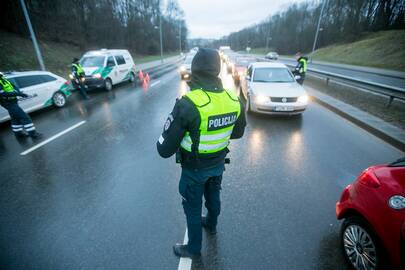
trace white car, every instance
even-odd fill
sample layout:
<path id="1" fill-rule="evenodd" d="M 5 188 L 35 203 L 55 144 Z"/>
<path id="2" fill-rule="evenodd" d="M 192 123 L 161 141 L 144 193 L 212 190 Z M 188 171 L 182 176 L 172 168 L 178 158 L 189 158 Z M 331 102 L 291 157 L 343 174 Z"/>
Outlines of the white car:
<path id="1" fill-rule="evenodd" d="M 111 50 L 104 49 L 100 50 L 90 51 L 84 54 L 80 60 L 80 62 L 85 72 L 85 84 L 89 89 L 96 88 L 104 88 L 108 91 L 112 90 L 113 85 L 126 81 L 134 82 L 136 78 L 135 64 L 131 55 L 127 50 Z"/>
<path id="2" fill-rule="evenodd" d="M 18 72 L 4 73 L 5 77 L 16 86 L 19 87 L 22 92 L 30 96 L 27 98 L 18 97 L 19 104 L 24 111 L 28 113 L 46 107 L 53 105 L 57 107 L 61 107 L 65 106 L 67 99 L 71 94 L 71 86 L 67 80 L 50 72 L 42 71 L 30 71 L 26 72 Z M 8 112 L 0 106 L 0 123 L 10 119 Z"/>
<path id="3" fill-rule="evenodd" d="M 179 71 L 182 80 L 183 79 L 189 79 L 191 75 L 191 64 L 193 59 L 195 55 L 196 54 L 188 54 L 185 59 L 182 65 L 180 66 Z"/>
<path id="4" fill-rule="evenodd" d="M 303 113 L 307 106 L 309 98 L 304 88 L 297 83 L 293 75 L 286 65 L 280 63 L 262 62 L 257 62 L 249 65 L 246 75 L 241 82 L 240 89 L 241 93 L 247 101 L 246 106 L 248 112 L 255 112 L 267 114 L 282 114 L 291 115 Z"/>
<path id="5" fill-rule="evenodd" d="M 268 52 L 270 53 L 266 54 L 265 58 L 271 60 L 278 60 L 279 55 L 275 52 Z"/>

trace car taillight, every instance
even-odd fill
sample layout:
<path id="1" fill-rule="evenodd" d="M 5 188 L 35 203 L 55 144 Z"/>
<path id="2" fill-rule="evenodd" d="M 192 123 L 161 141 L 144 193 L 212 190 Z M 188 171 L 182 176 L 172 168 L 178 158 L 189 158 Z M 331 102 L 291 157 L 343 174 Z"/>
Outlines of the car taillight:
<path id="1" fill-rule="evenodd" d="M 380 182 L 374 173 L 372 168 L 369 168 L 362 172 L 363 173 L 359 176 L 358 180 L 360 183 L 373 188 L 378 188 L 381 184 Z"/>
<path id="2" fill-rule="evenodd" d="M 343 191 L 341 195 L 340 202 L 343 202 L 349 199 L 350 195 L 350 190 L 352 186 L 350 183 Z"/>
<path id="3" fill-rule="evenodd" d="M 71 83 L 69 81 L 64 81 L 66 82 L 63 84 L 68 85 Z"/>

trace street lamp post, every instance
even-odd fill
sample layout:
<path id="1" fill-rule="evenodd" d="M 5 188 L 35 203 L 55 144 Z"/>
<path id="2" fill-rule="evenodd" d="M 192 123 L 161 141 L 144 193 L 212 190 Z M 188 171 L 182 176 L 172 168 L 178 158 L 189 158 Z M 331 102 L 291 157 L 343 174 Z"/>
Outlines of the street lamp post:
<path id="1" fill-rule="evenodd" d="M 323 3 L 321 9 L 320 15 L 318 21 L 317 28 L 315 36 L 313 46 L 311 55 L 315 51 L 318 37 L 320 29 L 321 20 L 323 15 L 324 10 L 327 0 L 323 0 Z M 312 59 L 311 60 L 312 62 Z"/>
<path id="2" fill-rule="evenodd" d="M 163 63 L 163 48 L 162 33 L 162 20 L 161 16 L 162 17 L 160 13 L 159 18 L 159 30 L 160 34 L 159 32 L 160 38 L 160 49 L 161 63 Z"/>
<path id="3" fill-rule="evenodd" d="M 30 34 L 33 44 L 36 54 L 38 61 L 40 65 L 41 70 L 45 71 L 45 66 L 43 60 L 34 31 L 28 14 L 24 0 L 20 0 L 25 19 L 29 29 Z"/>
<path id="4" fill-rule="evenodd" d="M 273 39 L 271 37 L 267 37 L 266 42 L 266 53 L 268 53 L 268 51 L 269 41 Z"/>
<path id="5" fill-rule="evenodd" d="M 181 38 L 181 29 L 182 27 L 181 20 L 179 20 L 179 45 L 180 55 L 182 53 L 182 49 Z"/>

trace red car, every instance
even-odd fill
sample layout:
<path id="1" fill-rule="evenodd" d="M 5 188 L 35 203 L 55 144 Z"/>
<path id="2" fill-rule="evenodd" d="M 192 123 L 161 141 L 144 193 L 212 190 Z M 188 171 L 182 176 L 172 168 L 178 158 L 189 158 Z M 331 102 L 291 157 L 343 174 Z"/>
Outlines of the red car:
<path id="1" fill-rule="evenodd" d="M 358 177 L 356 181 L 345 188 L 340 199 L 336 205 L 336 214 L 338 219 L 344 219 L 341 229 L 341 242 L 345 258 L 354 269 L 405 269 L 405 157 L 390 164 L 373 166 L 368 168 Z"/>

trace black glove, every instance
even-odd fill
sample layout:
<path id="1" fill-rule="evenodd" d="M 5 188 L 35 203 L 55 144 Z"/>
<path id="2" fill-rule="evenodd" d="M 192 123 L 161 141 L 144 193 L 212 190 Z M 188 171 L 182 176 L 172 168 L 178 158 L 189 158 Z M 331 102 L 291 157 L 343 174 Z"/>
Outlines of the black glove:
<path id="1" fill-rule="evenodd" d="M 21 92 L 20 95 L 20 96 L 24 98 L 28 98 L 29 96 L 29 95 Z"/>

